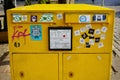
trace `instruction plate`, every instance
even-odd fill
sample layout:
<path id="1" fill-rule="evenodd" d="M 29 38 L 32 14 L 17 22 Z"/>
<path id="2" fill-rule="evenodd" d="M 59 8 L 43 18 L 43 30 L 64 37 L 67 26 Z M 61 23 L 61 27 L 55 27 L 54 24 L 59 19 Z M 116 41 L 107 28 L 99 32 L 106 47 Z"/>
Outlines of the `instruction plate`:
<path id="1" fill-rule="evenodd" d="M 49 50 L 72 50 L 72 27 L 49 27 L 48 30 L 49 39 L 48 37 L 49 43 Z"/>

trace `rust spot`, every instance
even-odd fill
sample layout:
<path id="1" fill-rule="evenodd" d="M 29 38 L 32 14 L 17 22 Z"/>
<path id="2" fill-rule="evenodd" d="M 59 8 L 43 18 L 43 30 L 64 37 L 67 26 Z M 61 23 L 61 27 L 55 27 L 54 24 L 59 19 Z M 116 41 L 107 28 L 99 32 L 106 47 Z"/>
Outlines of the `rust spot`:
<path id="1" fill-rule="evenodd" d="M 69 72 L 69 77 L 72 78 L 73 76 L 73 72 Z"/>
<path id="2" fill-rule="evenodd" d="M 20 72 L 20 77 L 24 77 L 24 73 L 22 72 Z"/>

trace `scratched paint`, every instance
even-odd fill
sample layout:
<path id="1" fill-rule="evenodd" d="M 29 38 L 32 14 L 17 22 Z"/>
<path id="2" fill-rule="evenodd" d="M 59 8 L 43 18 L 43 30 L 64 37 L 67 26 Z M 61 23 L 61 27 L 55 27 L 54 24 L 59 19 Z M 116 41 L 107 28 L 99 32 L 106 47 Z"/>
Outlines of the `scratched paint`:
<path id="1" fill-rule="evenodd" d="M 13 35 L 10 37 L 12 38 L 12 42 L 16 39 L 20 39 L 18 38 L 23 37 L 24 41 L 25 44 L 26 42 L 26 37 L 31 35 L 30 34 L 30 32 L 29 34 L 27 28 L 24 29 L 23 26 L 14 26 L 13 30 L 14 28 Z M 21 31 L 21 29 L 22 29 L 22 30 Z"/>

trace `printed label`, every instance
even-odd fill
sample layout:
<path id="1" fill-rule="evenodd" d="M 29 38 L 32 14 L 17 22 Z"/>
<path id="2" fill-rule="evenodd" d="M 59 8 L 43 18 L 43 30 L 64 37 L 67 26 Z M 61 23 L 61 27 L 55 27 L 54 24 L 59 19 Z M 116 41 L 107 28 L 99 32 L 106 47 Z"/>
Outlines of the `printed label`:
<path id="1" fill-rule="evenodd" d="M 30 28 L 30 35 L 32 40 L 42 40 L 42 26 L 40 25 L 31 25 Z"/>
<path id="2" fill-rule="evenodd" d="M 13 22 L 21 22 L 21 15 L 17 14 L 14 14 L 13 17 Z"/>
<path id="3" fill-rule="evenodd" d="M 90 15 L 80 15 L 79 18 L 79 22 L 81 23 L 86 22 L 90 22 Z"/>
<path id="4" fill-rule="evenodd" d="M 101 34 L 101 39 L 105 39 L 106 37 L 106 35 L 105 34 Z"/>
<path id="5" fill-rule="evenodd" d="M 89 30 L 89 29 L 93 27 L 91 26 L 93 25 L 90 24 L 86 25 L 86 29 Z"/>
<path id="6" fill-rule="evenodd" d="M 101 34 L 101 33 L 100 29 L 96 29 L 95 32 L 95 34 Z"/>
<path id="7" fill-rule="evenodd" d="M 79 36 L 80 35 L 80 31 L 79 30 L 75 30 L 77 31 L 74 31 L 75 36 Z"/>
<path id="8" fill-rule="evenodd" d="M 58 14 L 57 15 L 57 19 L 59 20 L 63 19 L 63 17 L 62 13 Z"/>
<path id="9" fill-rule="evenodd" d="M 31 15 L 31 22 L 37 22 L 37 16 L 35 15 Z"/>
<path id="10" fill-rule="evenodd" d="M 90 39 L 89 42 L 90 45 L 94 45 L 94 40 L 92 39 Z"/>
<path id="11" fill-rule="evenodd" d="M 98 48 L 100 48 L 104 47 L 103 41 L 102 43 L 101 41 L 98 45 Z"/>
<path id="12" fill-rule="evenodd" d="M 81 44 L 85 44 L 85 40 L 82 38 L 80 38 L 80 42 Z"/>
<path id="13" fill-rule="evenodd" d="M 22 16 L 22 21 L 27 21 L 27 15 L 22 15 L 21 18 Z"/>
<path id="14" fill-rule="evenodd" d="M 105 33 L 107 31 L 107 27 L 105 26 L 103 26 L 101 30 L 101 31 Z"/>
<path id="15" fill-rule="evenodd" d="M 47 14 L 43 14 L 40 19 L 40 22 L 53 22 L 53 15 L 49 13 L 45 13 Z"/>

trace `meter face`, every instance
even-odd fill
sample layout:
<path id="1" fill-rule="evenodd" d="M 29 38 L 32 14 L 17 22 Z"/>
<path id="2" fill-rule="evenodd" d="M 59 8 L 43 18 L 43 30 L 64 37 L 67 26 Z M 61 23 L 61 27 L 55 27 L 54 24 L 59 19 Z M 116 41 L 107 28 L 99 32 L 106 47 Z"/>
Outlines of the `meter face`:
<path id="1" fill-rule="evenodd" d="M 49 39 L 48 37 L 49 43 L 49 50 L 72 50 L 72 27 L 49 27 L 48 30 Z"/>

